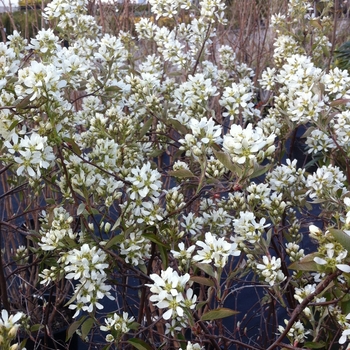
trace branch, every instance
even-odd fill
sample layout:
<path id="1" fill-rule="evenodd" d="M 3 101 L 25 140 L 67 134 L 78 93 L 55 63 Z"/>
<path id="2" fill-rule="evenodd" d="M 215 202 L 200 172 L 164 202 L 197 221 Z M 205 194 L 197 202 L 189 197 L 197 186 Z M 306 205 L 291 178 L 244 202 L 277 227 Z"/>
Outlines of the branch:
<path id="1" fill-rule="evenodd" d="M 337 277 L 342 273 L 339 269 L 337 271 L 329 275 L 322 281 L 318 284 L 314 292 L 308 295 L 294 310 L 287 325 L 286 325 L 285 329 L 281 335 L 277 339 L 267 350 L 271 350 L 281 345 L 281 343 L 288 333 L 299 316 L 303 311 L 309 304 L 313 299 L 316 296 L 326 289 L 327 286 Z"/>

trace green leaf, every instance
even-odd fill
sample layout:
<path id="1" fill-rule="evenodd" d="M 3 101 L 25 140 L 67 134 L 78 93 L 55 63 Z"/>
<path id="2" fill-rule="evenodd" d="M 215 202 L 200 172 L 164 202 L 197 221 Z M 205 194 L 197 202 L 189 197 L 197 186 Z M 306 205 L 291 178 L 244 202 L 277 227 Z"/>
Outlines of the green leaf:
<path id="1" fill-rule="evenodd" d="M 81 329 L 82 334 L 81 336 L 84 340 L 87 337 L 94 323 L 94 318 L 90 317 L 82 324 Z"/>
<path id="2" fill-rule="evenodd" d="M 196 310 L 199 310 L 200 309 L 208 303 L 208 301 L 205 301 L 197 303 L 196 308 Z"/>
<path id="3" fill-rule="evenodd" d="M 12 131 L 19 123 L 19 120 L 14 120 L 16 121 L 13 121 L 8 129 L 8 131 Z"/>
<path id="4" fill-rule="evenodd" d="M 271 165 L 268 165 L 264 166 L 254 166 L 254 170 L 252 174 L 250 175 L 250 179 L 252 179 L 260 176 L 264 174 L 269 170 L 270 166 Z"/>
<path id="5" fill-rule="evenodd" d="M 169 247 L 169 246 L 161 241 L 155 234 L 151 233 L 146 233 L 142 234 L 142 236 L 153 242 L 159 246 L 162 246 L 168 249 Z"/>
<path id="6" fill-rule="evenodd" d="M 212 277 L 215 277 L 215 274 L 211 265 L 202 263 L 196 263 L 195 266 L 199 268 L 199 269 L 203 271 L 207 274 Z"/>
<path id="7" fill-rule="evenodd" d="M 216 157 L 225 167 L 226 168 L 239 177 L 241 177 L 243 173 L 242 169 L 238 166 L 240 165 L 235 165 L 232 161 L 230 155 L 224 152 L 221 152 L 213 150 L 213 152 Z"/>
<path id="8" fill-rule="evenodd" d="M 77 209 L 77 215 L 80 216 L 84 211 L 86 206 L 85 203 L 80 203 Z"/>
<path id="9" fill-rule="evenodd" d="M 30 331 L 32 332 L 36 332 L 45 327 L 41 324 L 34 324 L 34 325 L 30 327 Z"/>
<path id="10" fill-rule="evenodd" d="M 196 177 L 190 170 L 184 169 L 180 169 L 178 170 L 172 171 L 168 171 L 168 175 L 180 178 L 189 178 Z"/>
<path id="11" fill-rule="evenodd" d="M 66 341 L 68 341 L 73 335 L 80 326 L 85 320 L 87 317 L 88 316 L 83 316 L 78 320 L 71 324 L 69 328 L 68 329 L 66 337 Z"/>
<path id="12" fill-rule="evenodd" d="M 120 234 L 118 234 L 116 235 L 109 240 L 104 247 L 106 249 L 108 249 L 117 244 L 122 242 L 124 239 L 125 241 L 125 239 L 124 235 Z"/>
<path id="13" fill-rule="evenodd" d="M 128 340 L 128 343 L 132 345 L 134 347 L 139 350 L 153 350 L 151 346 L 142 340 L 140 339 L 134 338 L 132 338 Z"/>
<path id="14" fill-rule="evenodd" d="M 55 205 L 57 201 L 56 199 L 52 198 L 46 198 L 46 203 L 50 205 Z"/>
<path id="15" fill-rule="evenodd" d="M 64 137 L 63 140 L 64 141 L 68 144 L 66 145 L 71 148 L 75 154 L 79 155 L 79 157 L 82 153 L 79 147 L 76 143 L 72 138 Z"/>
<path id="16" fill-rule="evenodd" d="M 339 99 L 332 101 L 330 104 L 331 108 L 332 107 L 348 104 L 350 101 L 350 99 Z"/>
<path id="17" fill-rule="evenodd" d="M 166 121 L 169 123 L 170 123 L 175 130 L 183 135 L 187 135 L 185 134 L 189 133 L 188 129 L 181 123 L 177 120 L 170 118 Z"/>
<path id="18" fill-rule="evenodd" d="M 129 328 L 132 330 L 138 330 L 140 326 L 141 325 L 137 322 L 132 322 L 132 323 L 128 325 L 128 329 Z"/>
<path id="19" fill-rule="evenodd" d="M 105 92 L 120 92 L 122 91 L 120 87 L 118 86 L 110 86 L 106 88 L 105 87 Z"/>
<path id="20" fill-rule="evenodd" d="M 219 308 L 214 310 L 213 310 L 206 313 L 201 317 L 201 321 L 210 321 L 218 319 L 220 319 L 232 316 L 237 314 L 240 312 L 226 308 Z"/>
<path id="21" fill-rule="evenodd" d="M 31 102 L 30 100 L 33 94 L 31 94 L 22 99 L 17 100 L 14 104 L 17 109 L 22 109 L 28 106 Z"/>
<path id="22" fill-rule="evenodd" d="M 153 119 L 151 118 L 147 120 L 144 124 L 140 132 L 140 138 L 143 138 L 149 130 L 152 125 L 153 121 Z"/>
<path id="23" fill-rule="evenodd" d="M 330 233 L 333 235 L 337 242 L 341 244 L 349 253 L 350 251 L 350 236 L 343 231 L 342 230 L 334 229 L 330 228 L 332 229 L 329 229 Z"/>
<path id="24" fill-rule="evenodd" d="M 312 349 L 320 349 L 324 348 L 326 344 L 323 342 L 305 342 L 304 347 Z"/>
<path id="25" fill-rule="evenodd" d="M 350 313 L 350 295 L 348 294 L 347 293 L 343 299 L 342 298 L 341 305 L 342 313 L 346 315 Z"/>
<path id="26" fill-rule="evenodd" d="M 307 255 L 302 259 L 298 261 L 293 262 L 289 267 L 289 268 L 294 270 L 309 271 L 317 271 L 318 269 L 318 265 L 314 260 L 314 258 L 318 256 L 318 253 L 313 253 Z"/>
<path id="27" fill-rule="evenodd" d="M 161 255 L 161 257 L 163 264 L 163 270 L 166 270 L 168 266 L 168 249 L 161 245 L 158 245 L 158 249 Z"/>
<path id="28" fill-rule="evenodd" d="M 214 286 L 214 282 L 211 279 L 199 276 L 193 276 L 189 279 L 192 281 L 196 283 L 211 287 L 212 286 Z"/>
<path id="29" fill-rule="evenodd" d="M 149 157 L 151 158 L 155 158 L 161 156 L 164 152 L 164 150 L 160 149 L 156 149 L 154 150 L 149 153 Z"/>

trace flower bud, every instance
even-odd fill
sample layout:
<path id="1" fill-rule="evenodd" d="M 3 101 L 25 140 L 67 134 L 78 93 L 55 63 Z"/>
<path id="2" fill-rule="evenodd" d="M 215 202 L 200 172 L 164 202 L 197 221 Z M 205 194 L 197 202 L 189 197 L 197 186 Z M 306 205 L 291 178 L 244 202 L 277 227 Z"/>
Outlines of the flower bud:
<path id="1" fill-rule="evenodd" d="M 16 336 L 18 328 L 18 325 L 14 325 L 9 331 L 8 333 L 9 337 L 14 338 Z"/>
<path id="2" fill-rule="evenodd" d="M 9 350 L 15 350 L 19 349 L 19 344 L 17 343 L 12 345 L 11 345 Z"/>

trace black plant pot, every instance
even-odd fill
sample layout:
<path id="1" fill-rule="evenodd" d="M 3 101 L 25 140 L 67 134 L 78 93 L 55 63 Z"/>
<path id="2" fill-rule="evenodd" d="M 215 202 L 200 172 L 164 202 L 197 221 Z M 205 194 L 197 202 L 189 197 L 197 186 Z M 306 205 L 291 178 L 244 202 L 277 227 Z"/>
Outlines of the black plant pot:
<path id="1" fill-rule="evenodd" d="M 76 350 L 78 347 L 78 337 L 75 333 L 70 340 L 66 341 L 67 328 L 55 331 L 51 337 L 47 336 L 45 338 L 45 334 L 41 334 L 34 337 L 36 340 L 27 339 L 25 347 L 28 350 Z"/>
<path id="2" fill-rule="evenodd" d="M 52 334 L 46 334 L 44 326 L 39 331 L 32 334 L 31 338 L 23 334 L 20 341 L 26 340 L 25 346 L 26 350 L 77 350 L 78 344 L 78 335 L 74 333 L 71 339 L 66 342 L 67 333 L 69 325 L 67 320 L 72 320 L 73 312 L 67 308 L 63 308 L 60 313 L 56 313 L 57 318 L 52 321 L 60 328 L 53 329 Z M 40 310 L 46 302 L 50 299 L 49 295 L 45 295 L 43 296 L 38 296 L 36 299 L 38 300 L 36 310 L 44 311 L 45 310 Z M 46 303 L 46 308 L 50 308 L 49 313 L 53 311 L 50 305 Z M 51 296 L 51 301 L 54 302 L 55 300 L 55 296 Z M 64 314 L 64 317 L 60 316 Z"/>

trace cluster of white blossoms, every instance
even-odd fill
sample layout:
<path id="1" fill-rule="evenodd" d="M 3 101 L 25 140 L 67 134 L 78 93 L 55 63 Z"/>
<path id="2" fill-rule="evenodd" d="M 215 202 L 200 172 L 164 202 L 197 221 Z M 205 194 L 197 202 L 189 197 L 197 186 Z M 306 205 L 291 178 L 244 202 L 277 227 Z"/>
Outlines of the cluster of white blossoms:
<path id="1" fill-rule="evenodd" d="M 306 186 L 308 190 L 307 194 L 315 201 L 320 200 L 331 200 L 335 201 L 342 195 L 346 193 L 346 188 L 344 184 L 346 177 L 342 171 L 336 166 L 328 165 L 330 166 L 323 166 L 319 168 L 312 174 L 307 177 Z"/>
<path id="2" fill-rule="evenodd" d="M 197 250 L 196 254 L 193 256 L 193 260 L 197 262 L 208 264 L 213 263 L 215 267 L 219 268 L 223 268 L 226 264 L 229 256 L 238 256 L 241 252 L 237 248 L 237 243 L 230 243 L 225 240 L 225 238 L 217 237 L 210 232 L 205 233 L 205 241 L 197 241 L 196 245 L 202 248 L 201 250 Z"/>
<path id="3" fill-rule="evenodd" d="M 163 16 L 171 18 L 177 15 L 179 11 L 179 9 L 189 9 L 191 5 L 191 3 L 187 0 L 179 0 L 175 1 L 167 0 L 150 0 L 149 2 L 151 6 L 151 9 L 154 14 L 156 14 L 156 19 L 158 19 Z"/>
<path id="4" fill-rule="evenodd" d="M 132 232 L 129 237 L 122 241 L 120 245 L 120 254 L 125 257 L 125 261 L 133 266 L 137 266 L 145 263 L 145 259 L 150 259 L 150 251 L 151 245 L 149 241 L 144 237 L 142 237 L 142 230 L 137 232 Z"/>
<path id="5" fill-rule="evenodd" d="M 341 312 L 337 312 L 336 315 L 337 320 L 339 324 L 342 328 L 342 334 L 338 342 L 340 343 L 338 344 L 344 344 L 350 341 L 350 313 L 345 316 L 346 315 L 341 314 Z"/>
<path id="6" fill-rule="evenodd" d="M 30 135 L 24 135 L 24 137 L 20 137 L 17 133 L 13 133 L 10 139 L 4 142 L 5 145 L 9 154 L 9 159 L 11 156 L 18 165 L 17 170 L 17 175 L 23 175 L 27 174 L 34 179 L 40 178 L 41 174 L 41 169 L 48 169 L 52 164 L 55 159 L 55 156 L 53 152 L 53 148 L 48 144 L 46 135 L 43 137 L 33 131 Z"/>
<path id="7" fill-rule="evenodd" d="M 287 334 L 287 336 L 293 345 L 294 344 L 302 343 L 306 340 L 305 339 L 310 332 L 309 330 L 305 330 L 305 328 L 302 322 L 297 320 L 289 330 Z M 280 325 L 279 328 L 279 333 L 283 333 L 285 329 L 284 327 Z M 284 320 L 284 321 L 286 325 L 288 324 L 288 320 Z"/>
<path id="8" fill-rule="evenodd" d="M 254 104 L 252 100 L 254 93 L 254 87 L 252 82 L 247 76 L 239 81 L 239 83 L 232 83 L 232 87 L 226 87 L 219 102 L 227 111 L 223 112 L 223 117 L 229 117 L 231 121 L 237 119 L 237 117 L 241 115 L 244 121 L 251 120 L 254 116 L 258 116 L 259 112 L 259 109 L 256 109 Z"/>
<path id="9" fill-rule="evenodd" d="M 339 150 L 341 148 L 343 153 L 344 151 L 348 157 L 350 153 L 350 148 L 349 144 L 350 140 L 350 111 L 346 110 L 339 113 L 331 120 L 330 124 L 332 127 L 334 131 L 331 136 L 335 139 L 334 140 L 332 139 L 335 144 L 336 141 L 336 146 L 337 146 Z"/>
<path id="10" fill-rule="evenodd" d="M 231 157 L 233 161 L 239 164 L 246 164 L 249 166 L 262 162 L 266 158 L 272 155 L 275 150 L 274 140 L 275 142 L 275 135 L 273 134 L 266 136 L 261 129 L 257 127 L 253 128 L 253 124 L 248 124 L 246 128 L 242 128 L 240 125 L 234 124 L 231 127 L 229 134 L 224 135 L 223 144 L 223 148 Z"/>
<path id="11" fill-rule="evenodd" d="M 58 207 L 53 209 L 52 217 L 50 220 L 50 226 L 48 223 L 48 219 L 47 214 L 44 218 L 41 226 L 40 233 L 41 237 L 40 238 L 39 246 L 45 251 L 52 251 L 58 248 L 65 248 L 69 240 L 75 240 L 77 237 L 77 233 L 73 232 L 71 225 L 74 219 L 63 207 Z"/>
<path id="12" fill-rule="evenodd" d="M 281 194 L 289 201 L 297 203 L 304 199 L 304 195 L 302 194 L 305 188 L 306 178 L 304 174 L 306 169 L 297 168 L 297 161 L 295 158 L 292 162 L 290 159 L 286 159 L 286 163 L 275 167 L 271 172 L 267 174 L 266 179 L 269 184 L 270 188 L 276 193 Z"/>
<path id="13" fill-rule="evenodd" d="M 15 350 L 20 349 L 19 344 L 13 342 L 17 335 L 17 333 L 20 327 L 20 320 L 25 316 L 22 312 L 18 312 L 14 315 L 10 315 L 6 309 L 2 309 L 0 317 L 0 345 L 1 349 L 10 350 Z"/>
<path id="14" fill-rule="evenodd" d="M 208 119 L 205 117 L 199 121 L 193 118 L 189 121 L 189 126 L 192 130 L 192 134 L 186 134 L 184 139 L 180 139 L 179 142 L 181 145 L 179 149 L 185 151 L 187 156 L 192 155 L 196 159 L 202 159 L 203 154 L 205 156 L 212 153 L 211 146 L 221 144 L 222 140 L 221 136 L 222 130 L 220 125 L 216 125 L 212 118 Z"/>
<path id="15" fill-rule="evenodd" d="M 317 253 L 306 257 L 306 262 L 317 271 L 290 273 L 291 269 L 303 266 L 305 254 L 302 228 L 315 204 L 326 210 L 325 222 L 340 231 L 347 247 L 350 230 L 350 200 L 348 196 L 348 183 L 350 147 L 350 79 L 349 72 L 335 67 L 323 69 L 331 63 L 320 59 L 330 53 L 326 31 L 330 19 L 316 18 L 308 0 L 289 0 L 286 14 L 275 15 L 270 19 L 278 34 L 271 66 L 262 71 L 239 61 L 240 53 L 235 45 L 220 45 L 230 42 L 215 36 L 225 22 L 226 4 L 221 0 L 201 0 L 193 4 L 188 0 L 149 0 L 153 18 L 135 17 L 135 32 L 114 34 L 104 21 L 102 5 L 100 22 L 86 13 L 91 4 L 84 0 L 52 0 L 43 12 L 48 27 L 27 42 L 16 31 L 0 47 L 0 146 L 3 161 L 17 177 L 10 178 L 14 183 L 28 180 L 28 186 L 57 205 L 42 221 L 33 249 L 19 248 L 14 255 L 25 263 L 28 252 L 35 254 L 40 262 L 38 275 L 43 288 L 58 288 L 59 280 L 73 280 L 74 292 L 69 306 L 77 317 L 81 311 L 91 313 L 91 320 L 98 320 L 104 297 L 112 299 L 112 290 L 129 273 L 141 280 L 151 279 L 149 301 L 137 311 L 148 313 L 137 332 L 146 334 L 155 325 L 159 338 L 178 347 L 181 337 L 191 329 L 192 342 L 182 342 L 182 348 L 197 350 L 205 348 L 209 339 L 192 324 L 197 303 L 200 318 L 209 307 L 211 341 L 217 333 L 215 309 L 227 304 L 230 284 L 255 272 L 267 293 L 264 297 L 287 299 L 284 294 L 294 290 L 294 297 L 299 303 L 316 290 L 316 283 L 335 270 L 343 275 L 329 288 L 340 301 L 345 292 L 350 269 L 347 249 L 328 231 L 310 227 L 310 237 L 317 241 Z M 108 315 L 99 327 L 109 345 L 116 344 L 135 326 L 134 318 L 125 313 Z M 296 159 L 292 159 L 295 143 L 290 142 L 301 128 L 305 128 L 306 152 L 318 169 L 298 167 Z M 292 344 L 303 343 L 308 332 L 299 317 L 287 332 Z M 20 315 L 10 316 L 3 310 L 0 324 L 15 336 Z M 343 331 L 339 343 L 344 344 L 350 337 L 349 315 L 340 315 L 336 318 Z M 189 275 L 200 285 L 199 304 Z M 309 321 L 317 321 L 310 317 L 317 306 L 303 309 Z M 129 302 L 128 281 L 123 287 L 126 292 L 123 302 Z M 283 258 L 292 263 L 287 273 Z M 135 306 L 141 306 L 141 301 L 132 295 Z M 77 227 L 73 229 L 73 212 L 77 217 Z M 237 265 L 232 257 L 239 255 L 241 259 Z M 223 339 L 230 337 L 223 326 Z M 322 320 L 328 320 L 325 307 Z M 331 301 L 315 297 L 314 301 Z"/>
<path id="16" fill-rule="evenodd" d="M 105 297 L 105 296 L 112 300 L 114 299 L 110 292 L 111 286 L 107 284 L 107 274 L 106 270 L 110 267 L 107 261 L 108 256 L 103 250 L 94 246 L 90 246 L 85 243 L 78 249 L 74 249 L 70 251 L 61 258 L 62 261 L 65 265 L 64 269 L 66 274 L 65 279 L 73 279 L 79 281 L 75 288 L 75 304 L 70 304 L 68 308 L 77 310 L 76 311 L 73 317 L 77 317 L 81 311 L 93 312 L 95 308 L 99 309 L 103 309 L 103 305 L 98 301 Z"/>
<path id="17" fill-rule="evenodd" d="M 202 350 L 206 347 L 199 345 L 201 344 L 188 342 L 186 346 L 186 349 L 184 350 Z M 180 347 L 179 350 L 181 349 Z"/>
<path id="18" fill-rule="evenodd" d="M 131 324 L 136 320 L 132 315 L 130 318 L 127 312 L 123 312 L 123 315 L 121 316 L 116 313 L 113 314 L 109 317 L 105 318 L 104 324 L 100 326 L 100 330 L 105 332 L 109 332 L 105 338 L 108 343 L 118 342 L 123 335 L 129 332 Z"/>
<path id="19" fill-rule="evenodd" d="M 286 279 L 286 277 L 281 270 L 281 258 L 276 258 L 274 255 L 273 257 L 269 256 L 263 256 L 263 260 L 262 263 L 260 263 L 256 264 L 256 270 L 259 275 L 263 277 L 265 282 L 269 283 L 270 286 L 273 286 L 282 282 Z"/>
<path id="20" fill-rule="evenodd" d="M 243 248 L 245 247 L 244 241 L 254 244 L 258 242 L 265 231 L 265 229 L 271 225 L 268 223 L 266 223 L 266 219 L 262 218 L 258 221 L 253 213 L 248 211 L 244 212 L 243 211 L 239 213 L 239 218 L 233 220 L 233 224 L 234 230 L 237 236 L 234 237 L 235 241 L 239 242 L 239 246 Z"/>
<path id="21" fill-rule="evenodd" d="M 160 194 L 160 190 L 162 186 L 162 182 L 160 181 L 161 175 L 156 169 L 151 169 L 151 164 L 149 161 L 140 168 L 138 167 L 131 169 L 131 174 L 124 179 L 132 184 L 128 190 L 130 193 L 130 199 L 135 200 L 140 198 L 144 198 L 148 196 L 152 198 L 157 198 Z"/>
<path id="22" fill-rule="evenodd" d="M 181 276 L 174 270 L 170 266 L 166 270 L 162 270 L 160 274 L 151 274 L 150 277 L 154 282 L 153 284 L 145 284 L 149 287 L 152 294 L 149 300 L 160 309 L 168 309 L 161 316 L 166 320 L 173 319 L 181 323 L 186 323 L 187 316 L 186 315 L 185 310 L 191 310 L 195 308 L 197 297 L 194 293 L 192 288 L 187 288 L 191 276 L 187 273 Z"/>

